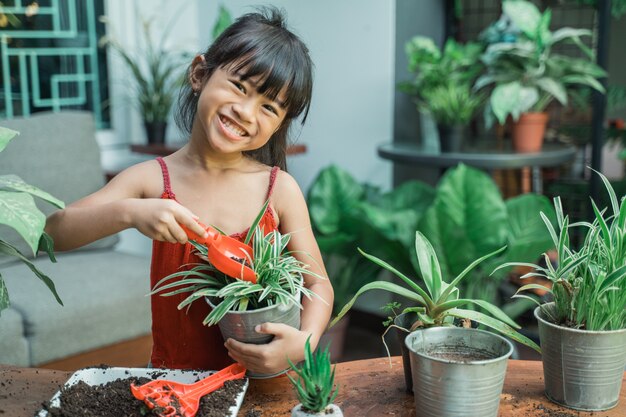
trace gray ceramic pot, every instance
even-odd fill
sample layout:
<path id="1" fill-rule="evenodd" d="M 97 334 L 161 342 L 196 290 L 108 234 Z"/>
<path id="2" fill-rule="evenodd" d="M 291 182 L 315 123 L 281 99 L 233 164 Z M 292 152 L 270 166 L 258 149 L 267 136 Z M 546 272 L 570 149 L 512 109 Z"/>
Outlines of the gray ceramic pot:
<path id="1" fill-rule="evenodd" d="M 500 398 L 504 381 L 508 359 L 514 350 L 512 344 L 501 336 L 482 330 L 451 327 L 433 327 L 412 332 L 407 337 L 405 342 L 410 354 L 414 396 L 418 417 L 497 417 Z"/>
<path id="2" fill-rule="evenodd" d="M 626 361 L 626 329 L 611 331 L 590 331 L 573 329 L 556 325 L 549 321 L 541 308 L 553 308 L 553 302 L 543 307 L 536 307 L 534 314 L 538 321 L 544 373 L 545 393 L 551 401 L 573 409 L 591 411 L 611 409 L 617 405 Z"/>
<path id="3" fill-rule="evenodd" d="M 255 331 L 255 326 L 268 322 L 286 324 L 300 330 L 300 307 L 296 304 L 291 302 L 286 305 L 282 304 L 249 311 L 230 311 L 220 320 L 218 325 L 225 341 L 229 338 L 245 343 L 260 344 L 268 343 L 273 339 L 273 335 L 262 334 Z M 271 378 L 285 373 L 289 368 L 275 374 L 259 374 L 249 371 L 247 372 L 247 376 L 251 378 Z M 209 298 L 205 298 L 212 309 L 216 307 Z"/>

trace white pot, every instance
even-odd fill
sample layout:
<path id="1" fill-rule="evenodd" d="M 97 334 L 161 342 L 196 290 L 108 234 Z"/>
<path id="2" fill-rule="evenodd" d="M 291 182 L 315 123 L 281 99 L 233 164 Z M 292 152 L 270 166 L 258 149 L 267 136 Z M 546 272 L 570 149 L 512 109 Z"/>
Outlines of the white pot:
<path id="1" fill-rule="evenodd" d="M 330 404 L 326 409 L 318 413 L 313 413 L 307 412 L 302 410 L 302 404 L 299 404 L 293 408 L 291 413 L 291 417 L 310 417 L 315 416 L 338 417 L 343 417 L 343 414 L 341 410 L 338 406 L 334 404 Z"/>

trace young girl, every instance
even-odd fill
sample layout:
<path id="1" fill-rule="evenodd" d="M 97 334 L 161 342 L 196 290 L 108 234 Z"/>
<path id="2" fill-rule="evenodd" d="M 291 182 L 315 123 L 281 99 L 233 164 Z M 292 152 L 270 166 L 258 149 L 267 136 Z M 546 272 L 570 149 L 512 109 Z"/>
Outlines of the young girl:
<path id="1" fill-rule="evenodd" d="M 206 52 L 194 58 L 189 68 L 187 85 L 181 90 L 177 123 L 190 134 L 188 144 L 169 156 L 133 166 L 119 174 L 102 189 L 53 214 L 48 218 L 46 231 L 54 238 L 56 250 L 68 250 L 131 227 L 153 239 L 151 286 L 188 263 L 199 262 L 181 224 L 201 235 L 206 234 L 196 221 L 214 225 L 226 233 L 241 239 L 268 197 L 271 202 L 260 223 L 266 232 L 274 229 L 293 234 L 288 249 L 310 254 L 313 259 L 303 256 L 300 260 L 310 265 L 313 272 L 326 277 L 319 249 L 312 232 L 305 200 L 295 180 L 285 172 L 287 134 L 292 121 L 302 114 L 303 124 L 309 108 L 312 91 L 312 64 L 306 47 L 301 40 L 286 28 L 281 14 L 274 8 L 241 16 L 216 39 Z M 190 309 L 179 311 L 176 306 L 186 295 L 166 297 L 156 295 L 152 297 L 153 367 L 220 369 L 235 360 L 254 372 L 275 373 L 288 367 L 287 357 L 294 362 L 302 360 L 306 339 L 310 334 L 312 346 L 316 346 L 330 316 L 334 293 L 329 281 L 317 279 L 310 275 L 305 277 L 305 284 L 322 298 L 304 299 L 300 330 L 282 324 L 266 323 L 256 328 L 258 332 L 276 335 L 271 343 L 264 345 L 245 344 L 230 339 L 224 342 L 217 326 L 207 327 L 201 324 L 209 310 L 205 303 L 192 303 Z"/>

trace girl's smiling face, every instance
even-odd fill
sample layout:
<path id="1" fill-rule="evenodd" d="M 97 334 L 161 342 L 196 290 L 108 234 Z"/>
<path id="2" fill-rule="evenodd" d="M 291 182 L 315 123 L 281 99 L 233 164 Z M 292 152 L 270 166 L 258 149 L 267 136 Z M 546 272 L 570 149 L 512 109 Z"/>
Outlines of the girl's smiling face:
<path id="1" fill-rule="evenodd" d="M 248 151 L 257 149 L 266 144 L 274 133 L 281 125 L 287 113 L 284 103 L 284 91 L 273 100 L 257 91 L 258 86 L 264 79 L 260 76 L 244 79 L 230 67 L 218 67 L 203 86 L 196 88 L 200 93 L 194 130 L 200 127 L 202 132 L 212 149 L 225 153 Z"/>

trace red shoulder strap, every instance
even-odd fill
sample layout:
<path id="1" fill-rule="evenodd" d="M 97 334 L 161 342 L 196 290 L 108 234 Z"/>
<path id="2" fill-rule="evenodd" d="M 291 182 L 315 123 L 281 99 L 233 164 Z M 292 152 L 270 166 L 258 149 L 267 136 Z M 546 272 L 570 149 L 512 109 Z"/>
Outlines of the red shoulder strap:
<path id="1" fill-rule="evenodd" d="M 175 199 L 174 193 L 172 191 L 170 181 L 169 172 L 166 163 L 162 157 L 157 157 L 156 160 L 160 165 L 162 172 L 164 188 L 163 196 L 167 196 L 168 198 Z"/>
<path id="2" fill-rule="evenodd" d="M 271 171 L 270 176 L 268 190 L 267 194 L 266 199 L 270 198 L 273 191 L 274 186 L 275 182 L 278 172 L 281 168 L 277 166 L 274 166 Z"/>

